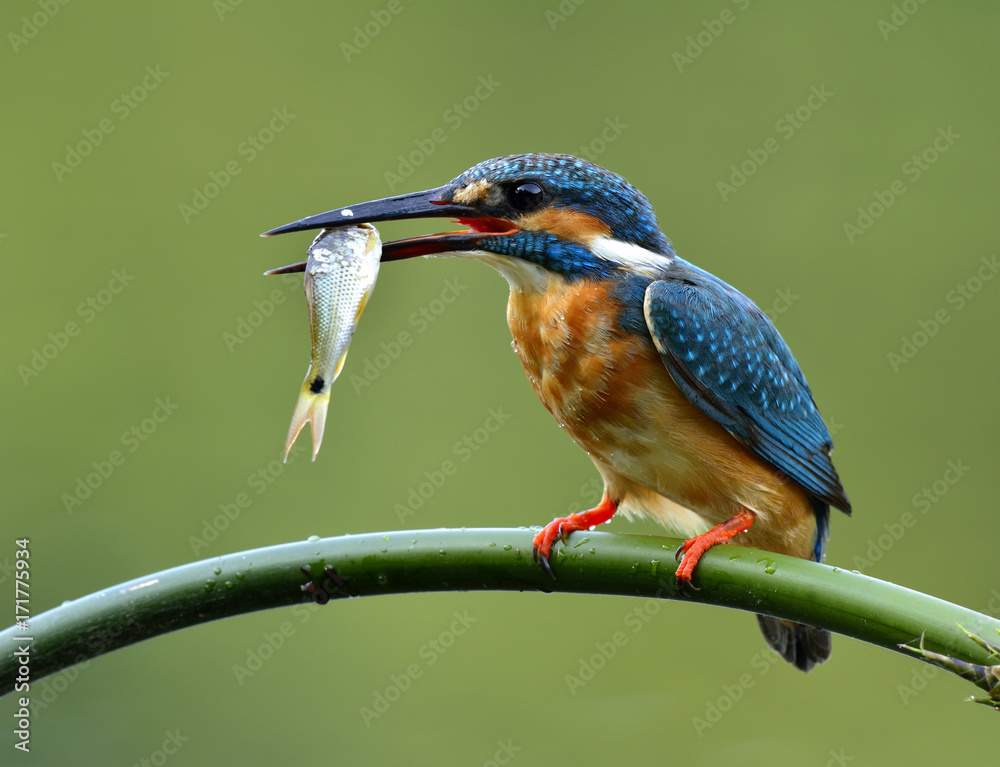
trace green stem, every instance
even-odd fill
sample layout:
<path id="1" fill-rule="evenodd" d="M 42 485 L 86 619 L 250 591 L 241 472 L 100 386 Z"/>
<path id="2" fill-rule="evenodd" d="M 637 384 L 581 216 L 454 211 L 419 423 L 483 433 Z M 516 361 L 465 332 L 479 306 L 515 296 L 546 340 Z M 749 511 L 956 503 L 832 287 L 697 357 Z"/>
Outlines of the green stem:
<path id="1" fill-rule="evenodd" d="M 332 598 L 429 591 L 505 590 L 588 593 L 678 599 L 673 576 L 678 539 L 605 533 L 573 533 L 567 546 L 556 545 L 552 563 L 557 580 L 550 580 L 531 557 L 532 532 L 522 528 L 405 531 L 346 536 L 285 544 L 204 560 L 146 576 L 64 604 L 31 618 L 27 630 L 14 627 L 0 633 L 0 646 L 11 649 L 22 635 L 31 636 L 30 681 L 118 648 L 174 630 L 228 616 L 310 601 L 315 597 L 301 589 L 308 580 L 300 568 L 307 564 L 315 581 L 324 585 Z M 821 627 L 893 650 L 924 635 L 927 649 L 976 664 L 990 665 L 991 654 L 956 628 L 956 622 L 979 636 L 991 636 L 1000 626 L 998 620 L 926 595 L 845 570 L 751 549 L 718 545 L 703 556 L 694 579 L 700 590 L 685 599 L 771 615 Z M 0 695 L 12 691 L 19 661 L 8 649 L 0 658 Z M 322 577 L 325 565 L 336 568 L 336 583 Z"/>

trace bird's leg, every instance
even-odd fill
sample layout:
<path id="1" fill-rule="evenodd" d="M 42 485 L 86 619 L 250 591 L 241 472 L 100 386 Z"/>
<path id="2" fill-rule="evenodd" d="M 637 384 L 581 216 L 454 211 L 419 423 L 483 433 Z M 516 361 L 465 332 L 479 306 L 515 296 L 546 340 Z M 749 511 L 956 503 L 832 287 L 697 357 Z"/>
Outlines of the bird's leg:
<path id="1" fill-rule="evenodd" d="M 701 557 L 707 550 L 716 545 L 726 543 L 738 534 L 744 532 L 750 528 L 756 516 L 751 510 L 741 508 L 733 517 L 721 524 L 717 525 L 706 532 L 685 541 L 678 549 L 675 556 L 679 561 L 683 554 L 683 559 L 675 574 L 678 592 L 683 596 L 687 588 L 698 590 L 691 582 L 694 570 Z"/>
<path id="2" fill-rule="evenodd" d="M 533 540 L 533 550 L 534 558 L 551 578 L 555 579 L 548 561 L 551 549 L 556 540 L 565 540 L 570 533 L 580 530 L 589 530 L 597 525 L 609 521 L 616 511 L 619 504 L 605 495 L 596 507 L 587 511 L 572 514 L 567 517 L 556 518 L 542 529 Z"/>

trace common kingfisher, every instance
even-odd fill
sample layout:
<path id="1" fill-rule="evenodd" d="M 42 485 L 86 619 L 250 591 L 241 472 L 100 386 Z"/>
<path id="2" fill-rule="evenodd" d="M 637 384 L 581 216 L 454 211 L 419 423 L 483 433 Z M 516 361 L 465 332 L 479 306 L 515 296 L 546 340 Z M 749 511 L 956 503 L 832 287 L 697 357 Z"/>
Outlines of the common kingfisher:
<path id="1" fill-rule="evenodd" d="M 456 218 L 467 230 L 385 242 L 382 261 L 434 255 L 456 255 L 484 262 L 502 273 L 511 287 L 507 315 L 514 348 L 538 397 L 563 429 L 590 457 L 605 482 L 602 501 L 593 509 L 552 520 L 533 539 L 535 558 L 551 576 L 549 558 L 555 541 L 610 520 L 615 513 L 646 514 L 687 539 L 678 551 L 677 588 L 694 588 L 692 576 L 700 556 L 712 546 L 728 542 L 821 562 L 829 533 L 829 506 L 851 513 L 851 507 L 830 457 L 833 444 L 801 369 L 771 321 L 749 298 L 718 278 L 677 256 L 645 196 L 621 177 L 590 162 L 567 155 L 534 153 L 499 157 L 476 165 L 442 187 L 335 209 L 269 231 L 263 236 L 363 222 L 435 217 Z M 806 672 L 829 657 L 832 637 L 824 630 L 758 614 L 765 640 L 790 663 Z"/>

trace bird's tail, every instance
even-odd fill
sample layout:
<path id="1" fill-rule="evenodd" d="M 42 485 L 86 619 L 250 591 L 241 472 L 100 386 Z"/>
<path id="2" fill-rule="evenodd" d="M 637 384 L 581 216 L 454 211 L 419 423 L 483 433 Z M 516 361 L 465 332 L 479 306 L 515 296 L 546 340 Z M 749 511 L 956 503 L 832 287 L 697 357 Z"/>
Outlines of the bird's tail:
<path id="1" fill-rule="evenodd" d="M 829 631 L 768 616 L 758 614 L 757 618 L 762 632 L 769 646 L 782 656 L 786 661 L 805 672 L 810 671 L 814 665 L 823 663 L 829 658 L 831 651 L 832 639 Z"/>
<path id="2" fill-rule="evenodd" d="M 291 448 L 306 422 L 311 422 L 313 448 L 312 455 L 314 461 L 321 445 L 330 397 L 330 387 L 325 385 L 319 393 L 314 393 L 308 376 L 299 396 L 292 418 L 286 443 L 285 456 L 286 461 Z"/>
<path id="3" fill-rule="evenodd" d="M 786 661 L 805 672 L 809 672 L 815 665 L 823 663 L 830 657 L 832 646 L 832 638 L 829 631 L 822 629 L 768 616 L 757 614 L 758 623 L 768 645 L 783 657 Z M 815 499 L 812 504 L 817 523 L 816 540 L 811 559 L 822 563 L 829 534 L 829 506 Z"/>

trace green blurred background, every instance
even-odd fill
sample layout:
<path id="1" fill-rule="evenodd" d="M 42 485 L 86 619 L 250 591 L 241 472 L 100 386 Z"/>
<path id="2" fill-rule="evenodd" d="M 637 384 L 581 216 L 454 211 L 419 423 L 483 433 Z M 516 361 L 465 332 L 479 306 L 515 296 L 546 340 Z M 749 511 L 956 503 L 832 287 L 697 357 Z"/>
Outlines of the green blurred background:
<path id="1" fill-rule="evenodd" d="M 1000 10 L 991 3 L 448 3 L 69 3 L 16 1 L 3 6 L 4 163 L 0 239 L 4 278 L 1 590 L 11 605 L 14 538 L 31 538 L 33 612 L 116 583 L 192 560 L 305 537 L 403 528 L 537 525 L 595 500 L 595 470 L 537 402 L 510 347 L 504 318 L 507 284 L 487 267 L 454 259 L 387 265 L 334 391 L 324 448 L 314 465 L 303 452 L 284 468 L 277 461 L 310 350 L 300 280 L 261 277 L 262 270 L 304 258 L 310 234 L 259 240 L 262 230 L 336 206 L 439 185 L 484 158 L 529 150 L 585 155 L 627 177 L 649 197 L 680 254 L 737 286 L 772 314 L 807 375 L 837 443 L 836 459 L 856 517 L 835 516 L 828 560 L 981 610 L 1000 607 L 995 561 L 998 306 L 996 267 L 1000 116 L 996 104 Z M 316 760 L 425 764 L 595 764 L 675 758 L 689 764 L 913 764 L 992 757 L 996 713 L 960 702 L 972 688 L 892 653 L 838 637 L 832 661 L 809 676 L 769 662 L 753 618 L 735 612 L 675 603 L 652 606 L 621 598 L 475 593 L 391 597 L 239 617 L 157 638 L 36 684 L 31 760 L 39 764 L 287 764 Z M 565 678 L 619 629 L 629 641 L 586 685 L 571 691 Z M 413 491 L 448 458 L 460 469 L 413 514 L 398 513 Z M 453 446 L 483 425 L 493 407 L 511 417 L 465 461 Z M 233 671 L 287 622 L 291 634 L 251 677 Z M 412 663 L 422 674 L 379 717 L 363 715 Z M 79 504 L 65 501 L 117 449 L 123 461 Z M 204 528 L 243 492 L 251 504 L 210 542 Z M 2 762 L 11 761 L 13 699 L 3 700 Z M 456 611 L 472 623 L 440 654 L 428 643 L 451 631 Z M 425 221 L 382 226 L 384 239 L 430 232 Z M 608 530 L 657 534 L 655 525 L 615 519 Z M 393 358 L 381 356 L 403 330 L 413 342 Z M 896 540 L 888 536 L 908 511 L 917 522 Z M 168 732 L 186 738 L 175 755 L 162 749 Z M 637 606 L 649 609 L 639 631 L 626 622 Z"/>

